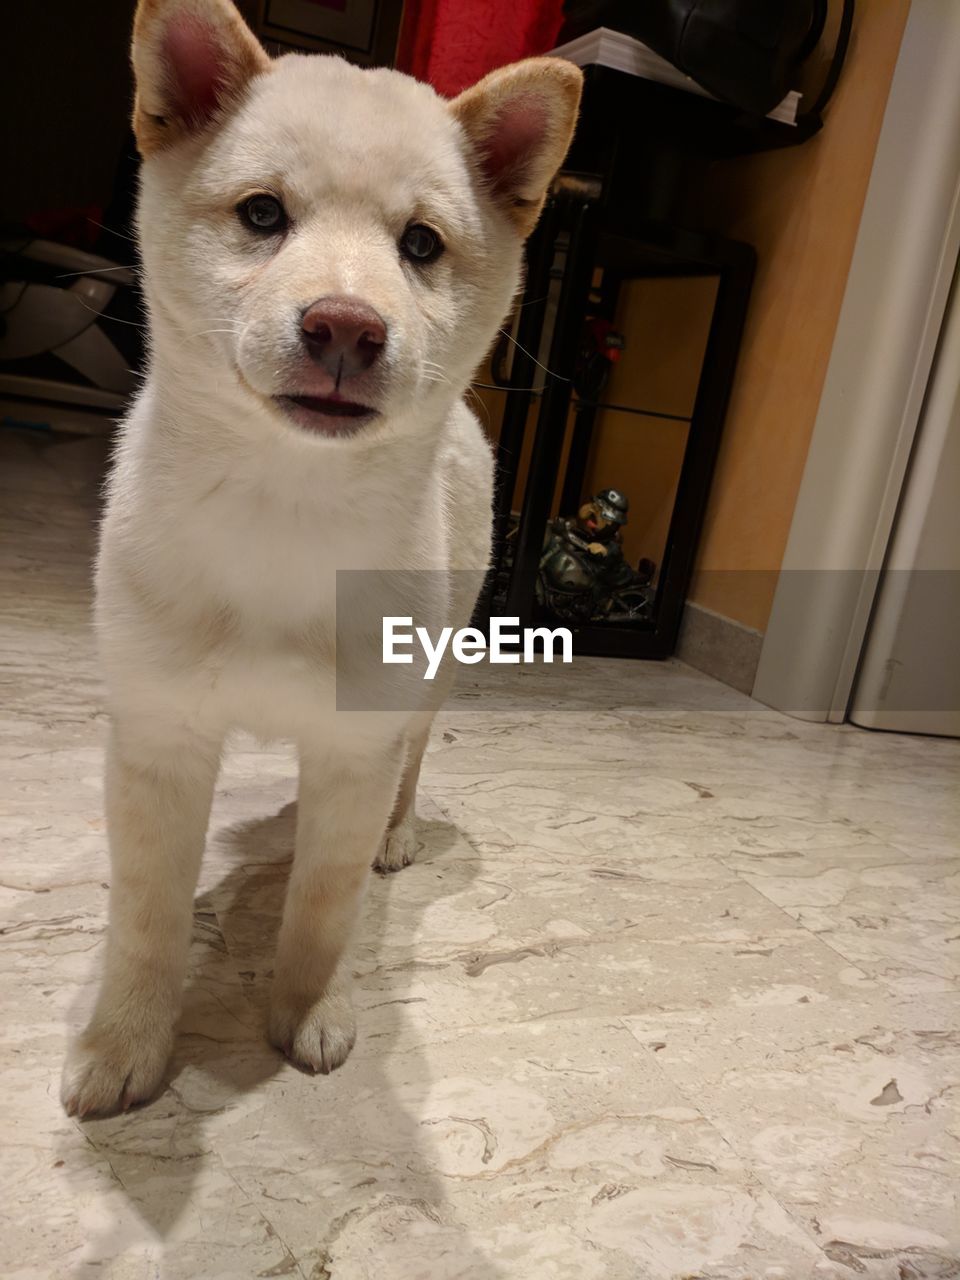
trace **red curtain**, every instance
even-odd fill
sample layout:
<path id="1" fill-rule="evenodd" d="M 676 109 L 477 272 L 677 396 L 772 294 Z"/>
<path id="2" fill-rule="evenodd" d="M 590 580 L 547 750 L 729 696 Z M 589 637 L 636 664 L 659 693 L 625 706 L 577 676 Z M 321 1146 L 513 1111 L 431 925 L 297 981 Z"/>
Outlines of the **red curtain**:
<path id="1" fill-rule="evenodd" d="M 474 83 L 492 69 L 527 56 L 543 53 L 555 46 L 562 21 L 562 0 L 406 0 L 398 51 L 397 68 L 433 85 L 442 94 L 452 96 Z"/>

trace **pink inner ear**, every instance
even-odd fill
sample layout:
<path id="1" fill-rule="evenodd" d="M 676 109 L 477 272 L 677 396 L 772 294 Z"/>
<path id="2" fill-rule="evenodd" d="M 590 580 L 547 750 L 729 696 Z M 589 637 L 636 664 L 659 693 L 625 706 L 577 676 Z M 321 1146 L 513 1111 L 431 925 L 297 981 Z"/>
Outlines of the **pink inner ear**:
<path id="1" fill-rule="evenodd" d="M 547 123 L 546 110 L 541 98 L 530 95 L 520 95 L 507 103 L 499 112 L 483 146 L 483 161 L 484 169 L 494 188 L 499 189 L 522 182 L 524 177 L 525 161 L 532 158 L 542 145 Z"/>
<path id="2" fill-rule="evenodd" d="M 191 15 L 176 15 L 164 33 L 163 48 L 164 59 L 170 74 L 169 88 L 174 115 L 201 123 L 209 119 L 216 109 L 225 79 L 224 53 L 213 28 Z"/>

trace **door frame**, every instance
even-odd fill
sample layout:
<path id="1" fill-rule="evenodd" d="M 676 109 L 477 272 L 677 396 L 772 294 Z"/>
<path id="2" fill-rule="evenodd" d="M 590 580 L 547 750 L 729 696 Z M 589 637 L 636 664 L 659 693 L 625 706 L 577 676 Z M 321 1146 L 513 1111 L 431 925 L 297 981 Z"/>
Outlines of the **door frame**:
<path id="1" fill-rule="evenodd" d="M 893 77 L 827 373 L 753 689 L 753 697 L 804 720 L 840 722 L 845 719 L 892 530 L 960 248 L 960 5 L 950 0 L 913 0 Z"/>

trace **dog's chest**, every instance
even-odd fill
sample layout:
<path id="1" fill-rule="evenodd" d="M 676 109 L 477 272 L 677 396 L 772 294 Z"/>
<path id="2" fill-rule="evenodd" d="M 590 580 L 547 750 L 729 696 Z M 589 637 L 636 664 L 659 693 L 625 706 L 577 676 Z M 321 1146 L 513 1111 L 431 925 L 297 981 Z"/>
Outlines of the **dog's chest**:
<path id="1" fill-rule="evenodd" d="M 260 643 L 240 643 L 227 650 L 216 667 L 206 700 L 212 719 L 221 726 L 236 726 L 267 738 L 302 736 L 333 715 L 336 707 L 336 673 L 334 664 L 315 661 L 303 648 L 263 639 Z"/>
<path id="2" fill-rule="evenodd" d="M 392 570 L 382 566 L 397 565 L 400 582 L 409 581 L 408 569 L 429 568 L 423 580 L 433 584 L 445 541 L 435 525 L 423 529 L 408 509 L 386 502 L 347 512 L 334 503 L 324 508 L 273 503 L 246 496 L 242 501 L 228 492 L 215 494 L 183 516 L 165 551 L 165 569 L 170 585 L 181 579 L 183 614 L 173 623 L 179 634 L 167 648 L 177 663 L 189 651 L 184 677 L 191 690 L 188 700 L 212 724 L 240 726 L 267 738 L 313 731 L 320 720 L 336 712 L 339 672 L 345 661 L 353 674 L 356 654 L 375 669 L 381 665 L 383 599 L 389 597 Z"/>
<path id="3" fill-rule="evenodd" d="M 428 536 L 394 496 L 374 503 L 356 495 L 354 508 L 337 496 L 325 504 L 275 502 L 253 494 L 225 494 L 216 496 L 186 517 L 190 554 L 204 582 L 204 593 L 223 602 L 256 637 L 267 632 L 284 637 L 284 645 L 315 650 L 317 637 L 324 634 L 324 621 L 333 619 L 337 608 L 338 574 L 395 568 L 440 567 L 435 558 L 445 539 Z"/>

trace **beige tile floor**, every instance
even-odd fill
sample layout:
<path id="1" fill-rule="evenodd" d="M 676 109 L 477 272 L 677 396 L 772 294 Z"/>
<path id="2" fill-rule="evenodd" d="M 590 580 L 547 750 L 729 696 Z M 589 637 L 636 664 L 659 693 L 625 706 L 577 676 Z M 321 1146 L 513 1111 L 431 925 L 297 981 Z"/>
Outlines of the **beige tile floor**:
<path id="1" fill-rule="evenodd" d="M 474 667 L 438 723 L 423 776 L 421 861 L 398 876 L 373 880 L 354 955 L 361 1036 L 350 1062 L 331 1078 L 306 1078 L 284 1063 L 263 1040 L 265 998 L 291 843 L 294 764 L 288 751 L 239 742 L 222 775 L 197 905 L 195 943 L 181 1035 L 163 1096 L 135 1115 L 79 1125 L 60 1112 L 56 1088 L 65 1041 L 90 1006 L 103 938 L 107 871 L 99 785 L 103 721 L 88 625 L 88 572 L 103 444 L 5 433 L 0 440 L 0 675 L 2 1118 L 0 1270 L 7 1277 L 309 1278 L 313 1280 L 690 1280 L 874 1280 L 960 1277 L 958 1011 L 960 744 L 801 724 L 774 713 L 680 665 L 579 660 L 571 670 L 525 669 L 493 682 Z"/>

